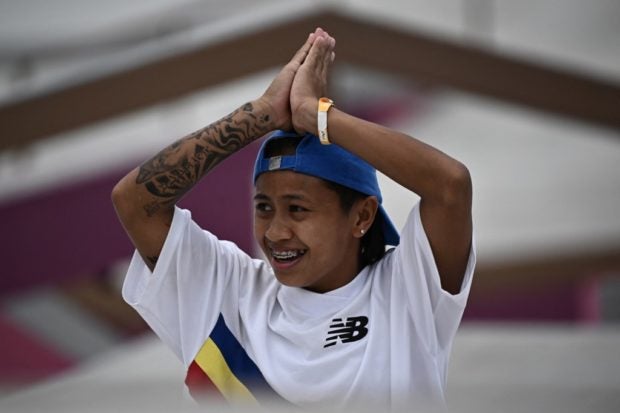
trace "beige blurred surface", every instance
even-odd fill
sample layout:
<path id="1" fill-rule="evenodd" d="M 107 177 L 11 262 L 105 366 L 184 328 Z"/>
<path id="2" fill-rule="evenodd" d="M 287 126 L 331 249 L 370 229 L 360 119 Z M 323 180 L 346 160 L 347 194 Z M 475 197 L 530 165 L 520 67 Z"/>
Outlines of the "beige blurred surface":
<path id="1" fill-rule="evenodd" d="M 450 369 L 447 396 L 451 412 L 517 412 L 580 413 L 584 412 L 615 413 L 620 409 L 620 358 L 617 353 L 620 342 L 620 327 L 599 328 L 555 325 L 499 324 L 467 324 L 462 326 L 455 341 Z M 155 336 L 147 335 L 139 340 L 120 346 L 61 376 L 0 399 L 0 412 L 135 412 L 204 411 L 186 396 L 183 384 L 184 372 L 181 364 Z"/>

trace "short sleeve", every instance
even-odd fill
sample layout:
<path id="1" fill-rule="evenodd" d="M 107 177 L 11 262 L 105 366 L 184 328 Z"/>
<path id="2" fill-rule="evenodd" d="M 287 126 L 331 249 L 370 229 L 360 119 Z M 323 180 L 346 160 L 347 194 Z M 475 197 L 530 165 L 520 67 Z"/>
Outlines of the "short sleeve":
<path id="1" fill-rule="evenodd" d="M 189 211 L 175 208 L 173 220 L 156 266 L 153 272 L 147 267 L 138 252 L 134 252 L 125 280 L 122 291 L 123 297 L 143 318 L 157 335 L 173 350 L 186 366 L 190 364 L 194 356 L 215 325 L 220 312 L 236 313 L 238 309 L 239 285 L 239 275 L 253 271 L 252 259 L 231 242 L 218 240 L 214 235 L 200 228 L 192 219 Z"/>
<path id="2" fill-rule="evenodd" d="M 459 294 L 454 295 L 442 289 L 438 270 L 420 215 L 420 203 L 418 202 L 411 211 L 402 232 L 400 245 L 396 248 L 393 254 L 393 270 L 395 278 L 394 283 L 397 292 L 405 295 L 404 299 L 416 324 L 422 331 L 423 336 L 427 338 L 429 347 L 434 354 L 440 351 L 448 351 L 460 323 L 470 290 L 476 261 L 475 242 L 473 238 L 468 261 Z"/>

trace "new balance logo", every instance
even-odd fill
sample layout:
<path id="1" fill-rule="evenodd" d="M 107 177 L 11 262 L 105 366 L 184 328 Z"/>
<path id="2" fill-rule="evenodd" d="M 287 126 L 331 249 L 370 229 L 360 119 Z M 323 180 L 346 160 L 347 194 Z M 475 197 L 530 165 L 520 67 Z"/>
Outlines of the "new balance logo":
<path id="1" fill-rule="evenodd" d="M 368 332 L 366 326 L 368 323 L 368 318 L 364 316 L 359 316 L 357 317 L 348 317 L 344 323 L 341 318 L 336 318 L 332 320 L 332 323 L 329 327 L 328 335 L 325 341 L 324 348 L 337 344 L 339 338 L 342 344 L 360 340 L 366 336 Z"/>

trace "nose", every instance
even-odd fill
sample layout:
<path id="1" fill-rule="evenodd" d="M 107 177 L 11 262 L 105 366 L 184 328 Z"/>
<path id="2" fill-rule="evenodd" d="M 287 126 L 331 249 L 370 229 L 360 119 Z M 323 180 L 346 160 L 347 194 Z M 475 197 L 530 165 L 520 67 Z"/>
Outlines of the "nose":
<path id="1" fill-rule="evenodd" d="M 269 223 L 268 227 L 265 233 L 265 236 L 269 241 L 274 242 L 291 239 L 293 235 L 293 233 L 290 227 L 285 220 L 280 217 L 276 215 Z"/>

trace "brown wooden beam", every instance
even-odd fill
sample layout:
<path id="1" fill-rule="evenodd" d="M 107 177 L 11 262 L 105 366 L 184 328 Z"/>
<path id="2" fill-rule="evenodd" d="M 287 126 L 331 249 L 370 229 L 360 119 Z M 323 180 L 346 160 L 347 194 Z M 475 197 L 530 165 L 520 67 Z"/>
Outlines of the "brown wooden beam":
<path id="1" fill-rule="evenodd" d="M 326 24 L 336 37 L 338 57 L 354 64 L 366 66 L 397 75 L 429 82 L 517 103 L 585 121 L 620 129 L 620 85 L 540 65 L 531 61 L 524 61 L 465 45 L 450 42 L 417 34 L 383 24 L 366 21 L 362 22 L 342 15 L 330 15 Z"/>
<path id="2" fill-rule="evenodd" d="M 151 105 L 177 98 L 189 93 L 284 63 L 290 57 L 301 41 L 315 26 L 324 27 L 336 36 L 338 60 L 377 69 L 408 78 L 430 82 L 521 104 L 586 121 L 620 129 L 620 89 L 617 85 L 495 54 L 463 45 L 435 39 L 384 24 L 369 22 L 334 12 L 327 11 L 304 17 L 168 58 L 62 90 L 5 106 L 0 108 L 0 150 L 26 145 L 41 138 L 103 120 Z"/>
<path id="3" fill-rule="evenodd" d="M 151 105 L 167 101 L 227 81 L 254 73 L 286 62 L 298 46 L 300 42 L 314 27 L 316 16 L 287 22 L 236 38 L 230 39 L 192 51 L 165 58 L 139 67 L 6 106 L 0 108 L 0 150 L 25 145 L 44 137 L 100 121 Z"/>

